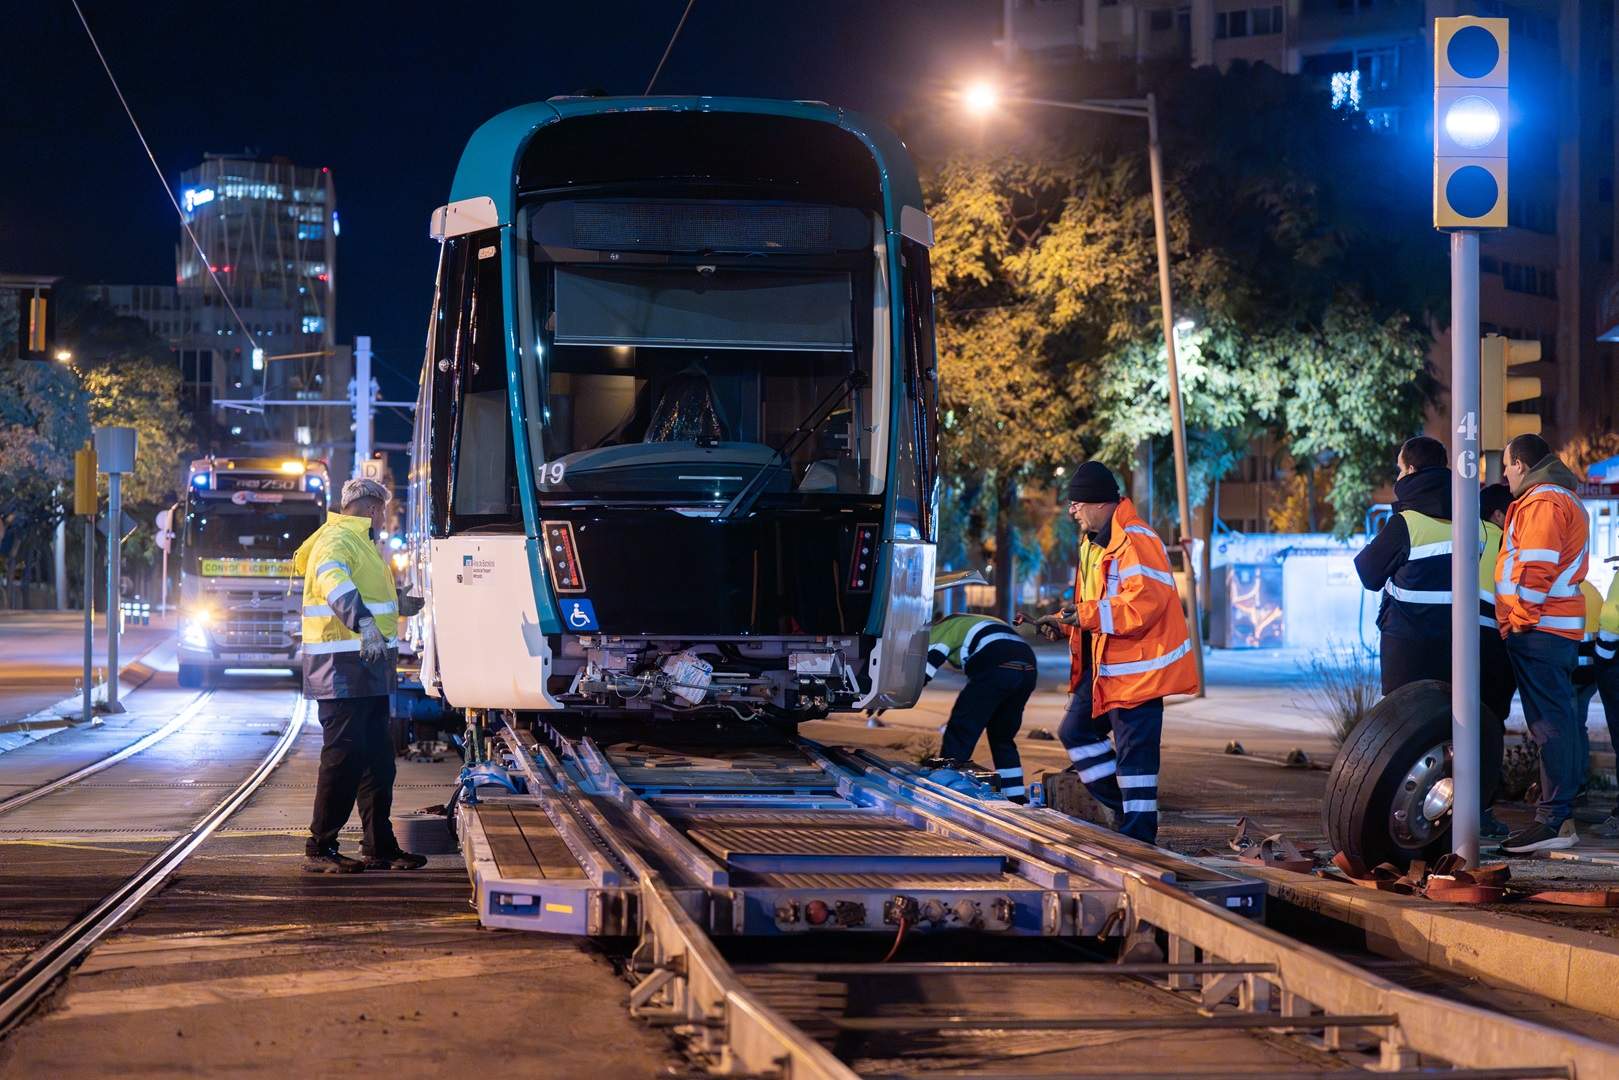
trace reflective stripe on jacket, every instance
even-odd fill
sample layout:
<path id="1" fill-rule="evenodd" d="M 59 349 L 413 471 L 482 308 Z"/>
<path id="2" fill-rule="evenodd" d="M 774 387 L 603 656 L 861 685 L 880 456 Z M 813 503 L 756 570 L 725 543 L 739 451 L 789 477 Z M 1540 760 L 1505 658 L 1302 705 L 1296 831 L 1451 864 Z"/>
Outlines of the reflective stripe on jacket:
<path id="1" fill-rule="evenodd" d="M 944 617 L 930 628 L 929 651 L 926 658 L 925 679 L 930 681 L 947 662 L 965 672 L 970 661 L 983 647 L 993 641 L 1007 640 L 1026 645 L 1023 639 L 1004 621 L 990 616 L 966 614 Z"/>
<path id="2" fill-rule="evenodd" d="M 1600 610 L 1597 637 L 1594 650 L 1596 657 L 1602 660 L 1612 660 L 1619 649 L 1619 574 L 1616 574 L 1611 583 L 1605 600 Z"/>
<path id="3" fill-rule="evenodd" d="M 392 576 L 370 537 L 370 519 L 329 512 L 325 523 L 300 546 L 294 558 L 294 570 L 304 577 L 302 619 L 304 696 L 315 699 L 379 696 L 391 693 L 394 686 L 398 627 L 397 598 Z M 360 656 L 360 621 L 372 617 L 390 648 L 386 657 L 368 665 Z"/>
<path id="4" fill-rule="evenodd" d="M 1584 635 L 1585 605 L 1580 590 L 1588 565 L 1588 523 L 1584 506 L 1570 490 L 1553 483 L 1539 483 L 1530 488 L 1510 505 L 1495 574 L 1496 617 L 1503 636 L 1512 631 L 1539 630 L 1577 641 Z"/>
<path id="5" fill-rule="evenodd" d="M 1164 546 L 1157 534 L 1138 517 L 1132 502 L 1124 498 L 1114 512 L 1109 539 L 1076 597 L 1077 625 L 1090 637 L 1093 715 L 1101 715 L 1116 708 L 1128 708 L 1173 694 L 1193 694 L 1198 688 L 1195 657 L 1179 595 Z"/>
<path id="6" fill-rule="evenodd" d="M 1450 630 L 1452 539 L 1452 522 L 1413 510 L 1404 510 L 1399 514 L 1407 530 L 1409 541 L 1407 557 L 1384 585 L 1384 604 L 1400 613 L 1399 625 L 1421 629 L 1425 636 L 1449 638 Z M 1380 619 L 1379 626 L 1391 620 Z"/>

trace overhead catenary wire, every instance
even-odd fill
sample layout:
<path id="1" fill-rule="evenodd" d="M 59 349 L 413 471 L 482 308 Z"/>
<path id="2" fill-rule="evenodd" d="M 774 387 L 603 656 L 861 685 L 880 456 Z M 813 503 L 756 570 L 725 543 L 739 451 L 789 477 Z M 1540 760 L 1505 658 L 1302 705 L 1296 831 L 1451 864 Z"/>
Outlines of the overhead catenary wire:
<path id="1" fill-rule="evenodd" d="M 687 0 L 685 8 L 647 85 L 644 95 L 650 95 L 657 80 L 694 5 L 695 0 Z"/>
<path id="2" fill-rule="evenodd" d="M 237 310 L 190 225 L 173 190 L 156 161 L 155 156 L 90 26 L 78 0 L 71 0 L 74 10 L 111 85 L 145 152 L 148 159 L 180 221 L 183 230 L 200 258 L 202 265 L 237 325 L 241 330 L 251 349 L 258 350 L 259 344 Z"/>

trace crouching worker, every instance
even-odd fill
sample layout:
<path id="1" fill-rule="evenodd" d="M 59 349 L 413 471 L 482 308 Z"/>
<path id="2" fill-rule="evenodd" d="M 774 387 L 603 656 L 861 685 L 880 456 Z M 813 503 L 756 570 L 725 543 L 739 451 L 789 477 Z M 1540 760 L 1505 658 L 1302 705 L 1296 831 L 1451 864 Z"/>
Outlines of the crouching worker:
<path id="1" fill-rule="evenodd" d="M 963 671 L 969 680 L 956 699 L 942 738 L 941 756 L 956 763 L 970 762 L 981 735 L 986 734 L 1001 793 L 1015 803 L 1027 803 L 1026 786 L 1015 737 L 1021 726 L 1024 708 L 1036 685 L 1037 667 L 1033 649 L 1005 622 L 988 616 L 961 614 L 943 616 L 932 625 L 925 674 L 929 682 L 946 662 Z"/>
<path id="2" fill-rule="evenodd" d="M 1196 659 L 1166 549 L 1156 533 L 1139 518 L 1131 501 L 1122 498 L 1116 477 L 1099 462 L 1087 462 L 1076 469 L 1068 487 L 1069 512 L 1083 533 L 1073 608 L 1040 619 L 1042 634 L 1068 633 L 1071 654 L 1070 699 L 1058 733 L 1075 770 L 1093 796 L 1116 814 L 1122 834 L 1150 843 L 1155 842 L 1158 823 L 1158 778 L 1164 697 L 1197 692 Z"/>
<path id="3" fill-rule="evenodd" d="M 389 726 L 390 694 L 395 685 L 398 621 L 420 611 L 421 599 L 397 595 L 393 578 L 371 538 L 385 523 L 389 493 L 378 481 L 356 478 L 342 485 L 340 507 L 297 549 L 293 567 L 304 579 L 302 622 L 304 697 L 317 701 L 323 741 L 304 871 L 322 873 L 418 869 L 428 860 L 400 849 L 390 823 L 395 774 L 394 748 Z M 338 854 L 338 836 L 358 801 L 363 830 L 363 862 Z"/>

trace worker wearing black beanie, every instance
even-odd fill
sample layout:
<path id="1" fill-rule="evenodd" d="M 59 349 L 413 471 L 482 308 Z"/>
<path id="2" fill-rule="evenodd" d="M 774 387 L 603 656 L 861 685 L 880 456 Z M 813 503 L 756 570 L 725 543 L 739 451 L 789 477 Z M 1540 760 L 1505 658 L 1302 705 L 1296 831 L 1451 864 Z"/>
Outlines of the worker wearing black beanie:
<path id="1" fill-rule="evenodd" d="M 1083 463 L 1076 468 L 1068 484 L 1068 498 L 1069 502 L 1104 503 L 1118 502 L 1121 496 L 1119 483 L 1113 473 L 1102 463 L 1092 460 Z"/>
<path id="2" fill-rule="evenodd" d="M 1067 487 L 1070 514 L 1082 532 L 1073 603 L 1037 621 L 1048 638 L 1067 634 L 1070 646 L 1070 699 L 1057 733 L 1080 780 L 1114 814 L 1119 831 L 1140 841 L 1155 842 L 1158 819 L 1158 780 L 1164 697 L 1198 691 L 1197 663 L 1168 554 L 1158 535 L 1122 494 L 1116 476 L 1102 463 L 1090 460 L 1076 467 Z"/>

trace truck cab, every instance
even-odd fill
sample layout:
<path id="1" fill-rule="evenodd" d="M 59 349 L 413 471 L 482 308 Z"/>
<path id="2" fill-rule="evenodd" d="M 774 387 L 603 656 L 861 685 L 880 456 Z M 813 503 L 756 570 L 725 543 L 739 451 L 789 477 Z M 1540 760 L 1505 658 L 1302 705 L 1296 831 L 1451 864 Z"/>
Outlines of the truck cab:
<path id="1" fill-rule="evenodd" d="M 330 480 L 325 462 L 299 459 L 210 457 L 190 463 L 180 522 L 180 564 L 179 683 L 186 687 L 212 686 L 227 669 L 295 669 L 301 664 L 300 645 L 302 582 L 293 572 L 293 557 L 299 545 L 326 520 Z"/>

